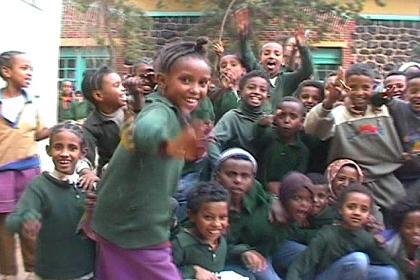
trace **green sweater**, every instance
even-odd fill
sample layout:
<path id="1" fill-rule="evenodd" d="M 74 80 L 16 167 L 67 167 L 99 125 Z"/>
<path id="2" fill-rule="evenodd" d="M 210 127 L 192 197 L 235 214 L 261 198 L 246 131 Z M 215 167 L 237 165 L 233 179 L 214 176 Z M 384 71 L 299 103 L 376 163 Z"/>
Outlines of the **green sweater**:
<path id="1" fill-rule="evenodd" d="M 313 73 L 314 69 L 309 48 L 305 47 L 299 47 L 299 51 L 301 55 L 302 60 L 302 64 L 300 68 L 294 72 L 280 72 L 277 77 L 275 84 L 271 92 L 271 104 L 273 111 L 275 111 L 280 100 L 285 96 L 289 96 L 293 94 L 296 90 L 299 84 L 303 81 L 310 78 Z M 240 51 L 242 56 L 244 60 L 251 70 L 260 70 L 265 71 L 258 61 L 253 52 L 248 39 L 246 38 L 240 38 Z"/>
<path id="2" fill-rule="evenodd" d="M 232 109 L 237 109 L 240 103 L 240 97 L 238 93 L 232 90 L 219 89 L 217 92 L 210 97 L 213 103 L 214 110 L 215 114 L 215 120 L 216 122 L 227 112 Z"/>
<path id="3" fill-rule="evenodd" d="M 130 141 L 123 139 L 115 152 L 103 177 L 98 187 L 99 191 L 93 219 L 93 229 L 104 238 L 123 248 L 136 249 L 161 244 L 169 240 L 169 231 L 171 219 L 171 197 L 175 193 L 184 163 L 183 160 L 171 158 L 161 153 L 161 149 L 164 143 L 178 136 L 185 124 L 178 108 L 163 96 L 159 95 L 139 113 L 135 121 L 134 130 L 132 134 L 135 150 L 127 149 L 123 143 Z"/>
<path id="4" fill-rule="evenodd" d="M 195 279 L 195 271 L 193 266 L 197 265 L 207 270 L 215 273 L 222 271 L 225 265 L 227 250 L 226 240 L 221 236 L 219 246 L 216 251 L 207 243 L 194 236 L 183 228 L 172 241 L 173 248 L 172 246 L 174 261 L 175 263 L 182 273 L 184 278 Z"/>
<path id="5" fill-rule="evenodd" d="M 94 271 L 95 261 L 95 244 L 90 240 L 76 233 L 77 226 L 85 208 L 85 193 L 67 182 L 61 181 L 53 177 L 47 173 L 44 173 L 34 180 L 25 191 L 17 206 L 16 210 L 8 216 L 6 223 L 7 229 L 13 232 L 20 233 L 25 222 L 31 220 L 39 220 L 42 224 L 37 241 L 35 273 L 43 278 L 54 279 L 71 279 L 80 277 Z"/>
<path id="6" fill-rule="evenodd" d="M 395 265 L 389 255 L 380 247 L 374 238 L 373 235 L 364 230 L 352 231 L 346 229 L 339 225 L 334 225 L 330 226 L 326 226 L 319 231 L 317 235 L 310 243 L 308 247 L 292 264 L 288 270 L 287 280 L 302 279 L 307 279 L 304 277 L 313 276 L 322 272 L 326 269 L 333 263 L 342 257 L 354 252 L 361 252 L 365 253 L 369 256 L 371 264 L 382 265 Z"/>
<path id="7" fill-rule="evenodd" d="M 241 213 L 230 211 L 229 216 L 230 228 L 227 236 L 228 248 L 228 263 L 239 263 L 241 254 L 250 250 L 256 250 L 266 257 L 275 252 L 278 247 L 287 238 L 287 227 L 274 224 L 269 221 L 269 214 L 271 210 L 271 201 L 270 197 L 263 189 L 260 183 L 256 182 L 250 193 L 244 197 L 243 205 L 243 209 Z"/>
<path id="8" fill-rule="evenodd" d="M 257 156 L 259 165 L 257 178 L 264 184 L 265 188 L 269 182 L 278 182 L 282 181 L 284 176 L 291 171 L 297 171 L 305 173 L 307 169 L 309 154 L 309 150 L 302 142 L 299 135 L 296 135 L 296 142 L 291 144 L 286 144 L 283 139 L 278 133 L 274 127 L 265 127 L 258 125 L 254 125 L 254 148 L 257 152 Z"/>

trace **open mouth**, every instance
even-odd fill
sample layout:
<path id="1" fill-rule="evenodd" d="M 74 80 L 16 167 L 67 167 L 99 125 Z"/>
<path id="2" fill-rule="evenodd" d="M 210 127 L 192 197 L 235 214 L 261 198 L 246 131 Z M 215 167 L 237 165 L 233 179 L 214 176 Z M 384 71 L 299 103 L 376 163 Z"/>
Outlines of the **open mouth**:
<path id="1" fill-rule="evenodd" d="M 276 61 L 267 61 L 266 66 L 267 69 L 270 70 L 274 70 L 277 65 Z"/>

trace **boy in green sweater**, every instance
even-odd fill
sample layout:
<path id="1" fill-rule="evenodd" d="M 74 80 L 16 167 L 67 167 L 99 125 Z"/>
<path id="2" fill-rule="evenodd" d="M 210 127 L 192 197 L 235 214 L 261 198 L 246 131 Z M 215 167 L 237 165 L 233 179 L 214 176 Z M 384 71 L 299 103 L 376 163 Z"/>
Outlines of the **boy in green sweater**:
<path id="1" fill-rule="evenodd" d="M 310 78 L 313 73 L 313 66 L 309 50 L 306 44 L 306 38 L 303 30 L 298 31 L 295 36 L 296 40 L 296 44 L 301 55 L 302 65 L 297 71 L 286 73 L 282 71 L 283 59 L 283 48 L 281 44 L 274 42 L 269 42 L 263 45 L 260 55 L 260 61 L 257 60 L 252 50 L 248 40 L 249 36 L 250 24 L 249 11 L 246 9 L 241 9 L 235 13 L 236 26 L 239 36 L 240 49 L 241 55 L 247 66 L 252 70 L 265 70 L 269 75 L 272 88 L 271 101 L 272 109 L 275 110 L 277 105 L 282 97 L 292 95 L 302 81 Z"/>
<path id="2" fill-rule="evenodd" d="M 342 220 L 338 225 L 327 226 L 321 229 L 305 251 L 294 261 L 288 271 L 287 280 L 304 279 L 337 279 L 337 274 L 344 279 L 379 279 L 383 280 L 388 279 L 404 279 L 393 266 L 394 262 L 391 259 L 376 241 L 372 234 L 364 230 L 364 226 L 367 222 L 373 206 L 373 200 L 371 192 L 359 184 L 355 184 L 344 190 L 340 197 L 339 204 Z"/>
<path id="3" fill-rule="evenodd" d="M 47 148 L 47 152 L 52 159 L 55 167 L 54 171 L 50 173 L 46 172 L 34 180 L 24 193 L 15 211 L 7 217 L 6 227 L 12 232 L 23 234 L 29 238 L 37 240 L 37 246 L 35 272 L 41 279 L 92 279 L 95 263 L 95 244 L 90 240 L 76 233 L 78 224 L 84 212 L 86 192 L 79 187 L 77 173 L 75 173 L 76 163 L 86 154 L 86 148 L 81 128 L 71 123 L 64 123 L 53 127 L 50 136 L 50 144 Z"/>

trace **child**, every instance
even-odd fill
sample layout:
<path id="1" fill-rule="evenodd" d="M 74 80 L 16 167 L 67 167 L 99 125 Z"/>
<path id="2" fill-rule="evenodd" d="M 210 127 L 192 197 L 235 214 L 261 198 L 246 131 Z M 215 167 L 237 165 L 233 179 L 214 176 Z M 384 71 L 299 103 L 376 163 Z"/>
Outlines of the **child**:
<path id="1" fill-rule="evenodd" d="M 324 91 L 324 87 L 322 83 L 317 81 L 306 80 L 299 84 L 298 89 L 297 89 L 295 94 L 298 99 L 303 103 L 306 109 L 306 112 L 308 112 L 316 105 L 323 101 L 325 96 Z"/>
<path id="2" fill-rule="evenodd" d="M 280 182 L 287 173 L 291 171 L 295 171 L 306 172 L 309 151 L 300 138 L 300 132 L 302 128 L 305 110 L 304 106 L 297 98 L 288 96 L 283 98 L 278 105 L 277 112 L 273 118 L 274 127 L 265 128 L 259 121 L 260 125 L 256 126 L 254 138 L 255 147 L 254 148 L 259 156 L 259 161 L 260 166 L 257 178 L 260 180 L 270 193 L 277 195 L 280 188 Z"/>
<path id="3" fill-rule="evenodd" d="M 48 138 L 49 131 L 42 122 L 42 117 L 35 101 L 24 89 L 29 86 L 32 78 L 32 65 L 25 53 L 17 51 L 8 51 L 0 54 L 0 75 L 7 84 L 5 88 L 0 89 L 0 197 L 0 251 L 3 255 L 0 259 L 0 274 L 13 278 L 17 273 L 15 254 L 15 236 L 6 231 L 4 224 L 7 214 L 13 212 L 18 201 L 27 185 L 40 173 L 40 163 L 36 141 Z M 34 264 L 33 255 L 35 251 L 35 243 L 20 235 L 21 247 L 23 253 L 25 270 L 31 273 Z"/>
<path id="4" fill-rule="evenodd" d="M 400 270 L 404 273 L 408 280 L 420 279 L 420 204 L 412 200 L 407 197 L 393 206 L 391 214 L 392 215 L 393 229 L 398 233 L 386 243 L 385 248 L 399 266 Z"/>
<path id="5" fill-rule="evenodd" d="M 227 54 L 223 55 L 224 50 L 221 44 L 216 44 L 216 54 L 221 57 L 218 67 L 219 73 L 220 84 L 221 88 L 215 91 L 210 97 L 212 101 L 214 106 L 216 119 L 215 118 L 216 123 L 228 110 L 239 108 L 238 107 L 240 103 L 239 86 L 240 79 L 247 73 L 244 63 L 238 55 L 234 54 Z"/>
<path id="6" fill-rule="evenodd" d="M 315 135 L 322 140 L 331 139 L 329 155 L 329 161 L 341 158 L 347 158 L 356 161 L 366 174 L 365 183 L 373 192 L 376 203 L 380 206 L 383 213 L 401 197 L 405 194 L 404 188 L 392 173 L 401 166 L 402 158 L 402 148 L 390 114 L 385 106 L 374 109 L 371 105 L 371 98 L 373 94 L 373 72 L 367 64 L 353 64 L 345 74 L 345 83 L 338 77 L 336 83 L 346 84 L 348 91 L 344 104 L 333 108 L 335 102 L 341 99 L 343 94 L 338 86 L 332 89 L 324 101 L 313 108 L 306 117 L 304 127 L 306 133 Z"/>
<path id="7" fill-rule="evenodd" d="M 393 97 L 399 98 L 401 99 L 405 99 L 405 93 L 407 85 L 406 77 L 404 73 L 405 72 L 397 71 L 393 71 L 389 73 L 388 73 L 384 80 L 384 85 L 385 89 L 391 90 L 392 88 Z"/>
<path id="8" fill-rule="evenodd" d="M 63 81 L 61 91 L 59 95 L 58 117 L 58 121 L 61 122 L 65 120 L 70 120 L 74 119 L 73 113 L 72 112 L 71 107 L 73 100 L 73 85 L 71 81 Z"/>
<path id="9" fill-rule="evenodd" d="M 73 119 L 77 122 L 81 124 L 83 124 L 85 120 L 89 114 L 91 110 L 91 106 L 90 105 L 85 99 L 81 91 L 76 91 L 74 94 L 73 101 L 71 105 L 71 109 L 73 113 Z"/>
<path id="10" fill-rule="evenodd" d="M 312 226 L 319 228 L 321 223 L 324 224 L 325 220 L 328 220 L 327 224 L 332 224 L 333 220 L 331 220 L 331 217 L 327 217 L 327 213 L 329 212 L 328 205 L 329 199 L 328 201 L 329 193 L 328 182 L 324 175 L 319 173 L 309 173 L 306 175 L 312 182 L 311 190 L 314 196 L 313 205 L 310 217 Z"/>
<path id="11" fill-rule="evenodd" d="M 206 279 L 213 280 L 217 280 L 215 273 L 220 272 L 224 269 L 227 252 L 227 245 L 224 236 L 228 226 L 228 211 L 229 195 L 227 191 L 217 183 L 201 183 L 189 192 L 187 197 L 188 217 L 193 226 L 181 230 L 172 241 L 174 261 L 184 278 L 201 280 Z"/>
<path id="12" fill-rule="evenodd" d="M 239 88 L 241 97 L 241 101 L 239 108 L 231 110 L 225 114 L 223 116 L 216 125 L 214 129 L 214 135 L 216 139 L 216 143 L 211 143 L 209 147 L 209 156 L 213 164 L 218 158 L 221 152 L 229 148 L 239 147 L 251 152 L 251 154 L 255 154 L 255 150 L 252 144 L 254 137 L 254 126 L 259 119 L 264 116 L 263 107 L 270 93 L 270 86 L 268 77 L 264 72 L 258 71 L 251 71 L 242 78 L 239 84 Z"/>
<path id="13" fill-rule="evenodd" d="M 209 65 L 204 55 L 204 45 L 207 39 L 200 39 L 195 42 L 178 42 L 168 45 L 161 49 L 154 65 L 160 92 L 150 104 L 146 105 L 136 118 L 131 136 L 133 150 L 122 144 L 128 141 L 123 139 L 115 152 L 100 184 L 92 226 L 97 236 L 99 246 L 98 279 L 137 279 L 140 275 L 145 279 L 180 279 L 177 269 L 171 260 L 171 246 L 169 242 L 169 233 L 171 217 L 171 198 L 175 193 L 185 159 L 197 158 L 206 152 L 202 148 L 205 143 L 199 142 L 201 135 L 188 124 L 190 113 L 195 110 L 207 93 L 207 85 L 211 78 Z"/>
<path id="14" fill-rule="evenodd" d="M 377 243 L 373 236 L 362 228 L 367 221 L 369 215 L 373 204 L 373 199 L 370 192 L 359 184 L 347 188 L 341 195 L 339 201 L 339 207 L 342 218 L 341 224 L 328 226 L 321 229 L 305 251 L 292 263 L 287 275 L 288 280 L 313 278 L 309 279 L 337 279 L 338 274 L 342 279 L 400 279 L 397 271 L 393 266 L 393 261 Z"/>
<path id="15" fill-rule="evenodd" d="M 118 145 L 120 138 L 120 129 L 125 119 L 124 110 L 126 106 L 126 97 L 124 93 L 120 76 L 110 68 L 103 66 L 92 74 L 85 76 L 82 82 L 82 91 L 86 99 L 94 105 L 94 109 L 89 115 L 86 120 L 83 127 L 88 150 L 87 157 L 94 166 L 96 162 L 96 149 L 99 156 L 97 167 L 98 176 L 101 176 L 103 167 L 108 163 Z"/>
<path id="16" fill-rule="evenodd" d="M 407 89 L 405 95 L 406 103 L 397 98 L 392 98 L 395 87 L 384 94 L 391 94 L 392 96 L 381 96 L 382 100 L 382 103 L 387 103 L 390 112 L 394 117 L 394 122 L 403 146 L 404 151 L 406 154 L 406 159 L 402 167 L 398 169 L 396 173 L 398 177 L 404 185 L 410 197 L 420 199 L 420 157 L 418 156 L 420 153 L 420 134 L 418 129 L 420 125 L 420 72 L 416 72 L 407 76 Z"/>
<path id="17" fill-rule="evenodd" d="M 263 189 L 260 183 L 254 179 L 257 171 L 257 164 L 255 158 L 248 152 L 239 148 L 232 148 L 223 152 L 217 162 L 214 176 L 216 181 L 229 191 L 230 195 L 229 222 L 230 224 L 227 239 L 229 251 L 226 270 L 232 270 L 240 274 L 248 276 L 260 280 L 270 279 L 275 280 L 280 279 L 274 271 L 269 258 L 276 250 L 281 242 L 285 240 L 286 236 L 286 227 L 279 225 L 270 222 L 269 217 L 271 210 L 271 198 Z"/>
<path id="18" fill-rule="evenodd" d="M 309 49 L 306 45 L 306 40 L 303 29 L 295 34 L 296 44 L 300 54 L 301 54 L 301 65 L 296 72 L 286 73 L 282 72 L 283 56 L 283 49 L 281 45 L 275 42 L 267 42 L 262 48 L 259 63 L 253 53 L 248 39 L 249 35 L 250 24 L 249 11 L 246 9 L 241 9 L 235 13 L 236 26 L 240 39 L 239 39 L 241 55 L 247 66 L 252 70 L 264 70 L 270 75 L 270 83 L 273 88 L 270 99 L 273 111 L 275 111 L 277 105 L 282 97 L 292 95 L 298 87 L 299 83 L 306 79 L 309 79 L 313 72 L 313 67 Z"/>
<path id="19" fill-rule="evenodd" d="M 16 209 L 7 219 L 6 225 L 10 231 L 19 233 L 37 242 L 35 273 L 42 279 L 92 279 L 95 261 L 95 243 L 75 233 L 76 229 L 84 210 L 86 193 L 77 185 L 78 177 L 75 171 L 76 164 L 84 155 L 86 150 L 82 129 L 77 125 L 67 122 L 53 127 L 51 132 L 50 141 L 47 151 L 54 164 L 54 171 L 50 173 L 45 172 L 33 181 L 25 191 Z"/>

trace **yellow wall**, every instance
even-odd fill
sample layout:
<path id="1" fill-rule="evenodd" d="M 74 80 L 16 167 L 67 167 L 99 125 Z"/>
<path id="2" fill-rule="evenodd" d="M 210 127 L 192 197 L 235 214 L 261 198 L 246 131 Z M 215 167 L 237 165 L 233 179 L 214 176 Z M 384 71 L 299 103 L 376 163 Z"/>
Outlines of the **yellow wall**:
<path id="1" fill-rule="evenodd" d="M 376 4 L 374 0 L 366 0 L 365 6 L 361 14 L 378 15 L 391 15 L 414 16 L 419 16 L 420 21 L 420 0 L 384 0 L 387 4 L 383 7 Z M 169 12 L 196 11 L 200 11 L 200 5 L 195 5 L 194 7 L 190 7 L 181 4 L 182 0 L 163 0 L 165 3 L 164 7 L 159 10 L 157 6 L 158 0 L 132 0 L 132 2 L 136 2 L 139 7 L 148 12 Z M 212 0 L 197 0 L 197 2 L 210 1 Z M 230 1 L 226 0 L 227 4 Z"/>

